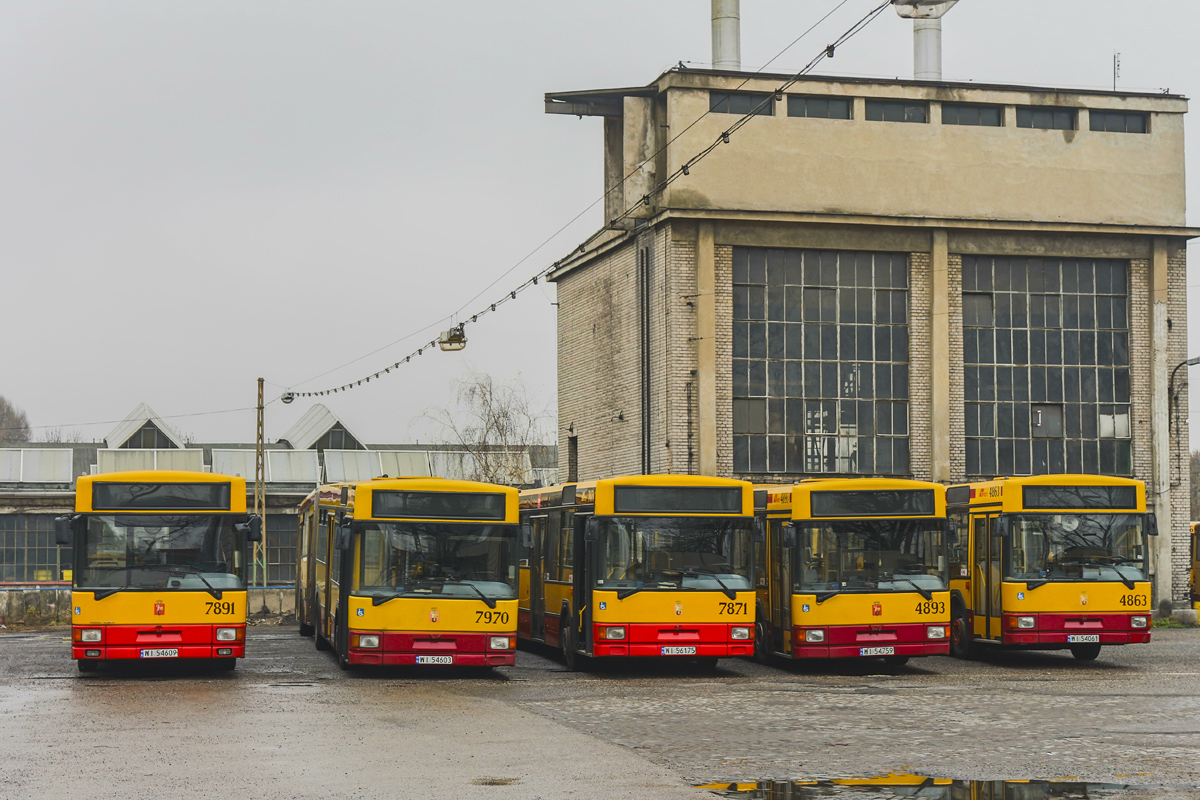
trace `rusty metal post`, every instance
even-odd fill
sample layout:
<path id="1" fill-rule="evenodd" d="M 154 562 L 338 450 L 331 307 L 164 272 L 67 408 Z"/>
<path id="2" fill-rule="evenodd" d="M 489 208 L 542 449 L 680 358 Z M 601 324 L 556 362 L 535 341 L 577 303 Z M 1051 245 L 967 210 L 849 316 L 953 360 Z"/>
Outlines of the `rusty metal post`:
<path id="1" fill-rule="evenodd" d="M 267 530 L 265 515 L 265 472 L 264 401 L 264 378 L 258 378 L 257 405 L 256 450 L 254 496 L 254 513 L 262 519 L 262 538 L 254 544 L 253 569 L 253 579 L 258 586 L 265 585 L 266 571 L 266 554 Z M 262 568 L 260 573 L 260 563 Z"/>

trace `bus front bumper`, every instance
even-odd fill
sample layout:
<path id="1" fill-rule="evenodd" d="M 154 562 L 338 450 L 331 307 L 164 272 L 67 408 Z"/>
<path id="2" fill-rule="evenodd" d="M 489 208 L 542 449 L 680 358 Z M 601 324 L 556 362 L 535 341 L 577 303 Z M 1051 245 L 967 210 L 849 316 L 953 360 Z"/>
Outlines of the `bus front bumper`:
<path id="1" fill-rule="evenodd" d="M 943 655 L 949 654 L 949 621 L 941 622 L 894 624 L 876 624 L 794 628 L 792 656 L 796 658 L 849 658 L 891 656 L 909 657 Z M 817 642 L 809 641 L 809 631 L 823 631 L 824 641 Z M 931 638 L 931 629 L 942 628 L 941 638 Z"/>
<path id="2" fill-rule="evenodd" d="M 243 658 L 245 649 L 245 626 L 204 624 L 196 625 L 116 625 L 72 626 L 72 658 L 79 660 L 119 660 Z M 234 630 L 234 639 L 217 641 L 217 629 Z M 100 641 L 84 641 L 85 632 L 100 630 Z"/>
<path id="3" fill-rule="evenodd" d="M 515 631 L 500 633 L 476 633 L 376 632 L 351 630 L 348 663 L 370 665 L 426 665 L 497 666 L 511 666 L 515 664 Z M 356 645 L 365 637 L 378 637 L 381 647 L 366 648 Z M 504 649 L 492 648 L 492 639 L 505 639 L 508 644 Z"/>
<path id="4" fill-rule="evenodd" d="M 647 657 L 670 656 L 699 657 L 729 657 L 754 655 L 753 623 L 673 623 L 665 624 L 643 623 L 623 624 L 607 622 L 593 624 L 593 655 L 597 657 Z M 624 630 L 624 638 L 610 638 L 609 629 Z M 743 638 L 734 638 L 735 629 L 741 629 Z"/>
<path id="5" fill-rule="evenodd" d="M 1072 644 L 1091 643 L 1110 645 L 1137 643 L 1147 643 L 1151 640 L 1150 611 L 1138 613 L 1109 613 L 1083 614 L 1075 613 L 1005 614 L 1002 623 L 1002 645 L 1027 645 L 1068 647 Z M 1020 628 L 1020 621 L 1033 619 L 1033 627 Z M 1133 626 L 1136 617 L 1146 623 L 1138 627 Z"/>

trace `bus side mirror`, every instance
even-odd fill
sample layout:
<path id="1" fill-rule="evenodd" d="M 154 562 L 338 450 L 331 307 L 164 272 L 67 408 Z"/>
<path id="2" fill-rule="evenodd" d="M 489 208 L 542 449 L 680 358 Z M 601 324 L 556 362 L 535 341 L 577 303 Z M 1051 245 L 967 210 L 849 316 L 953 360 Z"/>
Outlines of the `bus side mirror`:
<path id="1" fill-rule="evenodd" d="M 345 522 L 338 527 L 335 542 L 335 546 L 338 550 L 347 551 L 351 550 L 352 540 L 351 536 L 352 530 L 350 522 Z"/>
<path id="2" fill-rule="evenodd" d="M 245 537 L 246 542 L 251 543 L 262 542 L 262 518 L 257 515 L 249 515 L 246 522 L 235 525 L 235 529 Z"/>
<path id="3" fill-rule="evenodd" d="M 1009 536 L 1009 522 L 1008 518 L 1004 516 L 1001 516 L 996 519 L 995 528 L 996 535 L 1002 538 Z"/>
<path id="4" fill-rule="evenodd" d="M 950 545 L 957 545 L 959 542 L 959 537 L 957 525 L 955 524 L 954 520 L 946 520 L 946 542 Z"/>
<path id="5" fill-rule="evenodd" d="M 599 535 L 599 522 L 594 516 L 587 521 L 584 534 L 585 541 L 593 542 L 597 540 Z"/>
<path id="6" fill-rule="evenodd" d="M 71 515 L 58 516 L 54 519 L 55 539 L 57 545 L 66 546 L 70 546 L 73 540 L 72 519 Z"/>
<path id="7" fill-rule="evenodd" d="M 794 548 L 797 543 L 797 535 L 795 526 L 790 522 L 783 525 L 782 536 L 782 546 L 786 548 Z"/>
<path id="8" fill-rule="evenodd" d="M 753 528 L 753 539 L 754 543 L 763 543 L 766 539 L 766 522 L 760 518 L 757 518 L 754 523 Z"/>
<path id="9" fill-rule="evenodd" d="M 1155 514 L 1152 513 L 1147 515 L 1147 535 L 1153 536 L 1157 536 L 1159 533 L 1157 522 L 1157 518 Z"/>

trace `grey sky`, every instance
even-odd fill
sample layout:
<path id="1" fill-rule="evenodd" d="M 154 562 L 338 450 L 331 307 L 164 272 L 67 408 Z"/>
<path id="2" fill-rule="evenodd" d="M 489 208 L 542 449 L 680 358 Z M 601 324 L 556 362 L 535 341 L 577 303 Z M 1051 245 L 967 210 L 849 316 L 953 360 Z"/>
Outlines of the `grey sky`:
<path id="1" fill-rule="evenodd" d="M 433 337 L 445 318 L 601 194 L 600 121 L 542 114 L 545 91 L 641 85 L 680 59 L 702 65 L 710 58 L 708 0 L 606 0 L 602 2 L 144 2 L 40 2 L 0 4 L 0 227 L 4 297 L 0 390 L 40 427 L 120 419 L 142 400 L 166 417 L 253 405 L 256 376 L 267 378 L 269 399 L 284 388 L 321 389 L 376 371 Z M 1111 87 L 1111 54 L 1122 52 L 1121 88 L 1193 94 L 1200 73 L 1194 31 L 1200 28 L 1200 7 L 1193 1 L 1052 0 L 1021 16 L 1000 0 L 963 0 L 945 20 L 945 72 L 947 79 L 1085 87 Z M 468 331 L 471 343 L 461 354 L 430 353 L 379 381 L 325 401 L 356 433 L 371 441 L 427 440 L 435 430 L 422 413 L 451 402 L 450 383 L 472 367 L 505 380 L 520 375 L 547 405 L 553 405 L 555 370 L 553 287 L 538 287 Z M 742 67 L 757 69 L 839 0 L 742 0 Z M 823 74 L 911 77 L 911 24 L 889 11 L 824 64 Z M 877 3 L 849 0 L 836 14 L 771 67 L 771 71 L 793 71 Z M 252 441 L 252 412 L 170 419 L 175 428 L 206 441 Z M 603 222 L 595 208 L 484 297 L 491 300 L 567 251 Z M 268 407 L 267 434 L 274 439 L 308 406 L 304 401 Z M 304 381 L 427 326 L 420 335 L 312 382 Z M 1198 179 L 1189 180 L 1189 224 L 1197 226 Z M 1188 125 L 1189 163 L 1194 163 L 1199 125 Z M 88 438 L 101 438 L 112 425 L 78 428 Z M 1200 355 L 1200 325 L 1191 325 L 1192 352 Z"/>

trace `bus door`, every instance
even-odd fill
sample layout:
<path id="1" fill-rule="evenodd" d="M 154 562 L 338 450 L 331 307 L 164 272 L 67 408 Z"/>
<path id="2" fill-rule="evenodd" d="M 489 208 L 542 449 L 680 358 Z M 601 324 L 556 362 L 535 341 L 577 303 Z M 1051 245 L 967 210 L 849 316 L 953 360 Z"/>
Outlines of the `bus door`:
<path id="1" fill-rule="evenodd" d="M 790 643 L 785 635 L 791 626 L 792 566 L 791 562 L 792 550 L 785 542 L 788 537 L 787 519 L 782 518 L 768 520 L 770 559 L 769 588 L 772 626 L 770 640 L 772 649 L 777 652 L 790 652 L 790 648 L 785 649 L 785 643 Z"/>
<path id="2" fill-rule="evenodd" d="M 996 531 L 997 514 L 982 514 L 972 517 L 973 576 L 972 580 L 974 615 L 973 633 L 976 637 L 986 639 L 999 639 L 1001 635 L 1000 580 L 1001 571 L 1000 555 L 1002 542 Z"/>
<path id="3" fill-rule="evenodd" d="M 588 577 L 591 562 L 587 557 L 586 528 L 592 514 L 580 514 L 572 511 L 567 514 L 571 528 L 570 536 L 569 557 L 564 559 L 564 569 L 571 569 L 569 580 L 572 582 L 572 608 L 582 617 L 583 635 L 580 642 L 580 649 L 587 649 L 591 646 L 592 610 L 591 586 L 593 582 Z"/>
<path id="4" fill-rule="evenodd" d="M 529 577 L 531 632 L 531 639 L 545 641 L 545 579 L 543 555 L 543 543 L 548 525 L 548 515 L 530 516 L 531 539 L 529 553 Z"/>

